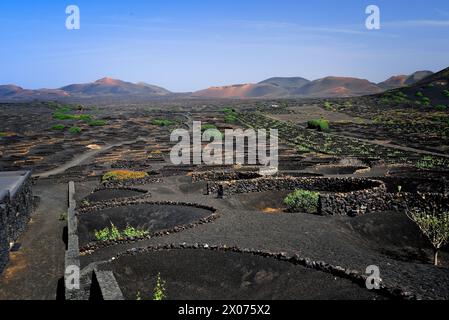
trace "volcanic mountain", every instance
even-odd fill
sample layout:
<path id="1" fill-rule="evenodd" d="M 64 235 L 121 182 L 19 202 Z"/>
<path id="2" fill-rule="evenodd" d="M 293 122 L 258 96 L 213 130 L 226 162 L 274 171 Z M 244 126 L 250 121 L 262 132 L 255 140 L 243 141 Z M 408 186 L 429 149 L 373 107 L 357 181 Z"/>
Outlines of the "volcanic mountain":
<path id="1" fill-rule="evenodd" d="M 44 100 L 50 100 L 64 98 L 69 96 L 68 93 L 58 89 L 46 89 L 32 90 L 24 89 L 21 87 L 14 85 L 0 85 L 0 100 L 10 100 L 14 101 L 31 100 L 37 99 Z"/>
<path id="2" fill-rule="evenodd" d="M 294 97 L 346 97 L 378 93 L 383 90 L 367 80 L 353 78 L 331 77 L 310 81 L 300 77 L 288 78 L 276 77 L 278 78 L 271 78 L 255 84 L 234 85 L 219 87 L 214 87 L 196 92 L 192 95 L 199 97 L 218 98 L 266 98 L 268 99 Z"/>
<path id="3" fill-rule="evenodd" d="M 378 84 L 379 87 L 386 90 L 403 87 L 404 86 L 408 86 L 412 85 L 429 76 L 433 74 L 433 72 L 429 71 L 418 71 L 410 75 L 402 75 L 394 76 Z"/>
<path id="4" fill-rule="evenodd" d="M 378 93 L 383 90 L 376 85 L 368 80 L 348 77 L 332 77 L 327 77 L 313 81 L 301 87 L 293 92 L 295 95 L 309 97 L 347 97 L 365 95 Z"/>
<path id="5" fill-rule="evenodd" d="M 92 83 L 80 84 L 74 84 L 59 88 L 72 96 L 81 97 L 92 97 L 116 95 L 125 96 L 129 95 L 140 96 L 162 96 L 170 94 L 170 92 L 163 88 L 143 83 L 136 84 L 110 78 L 103 78 Z"/>
<path id="6" fill-rule="evenodd" d="M 449 106 L 449 68 L 445 69 L 427 76 L 418 81 L 414 84 L 393 90 L 393 91 L 400 91 L 408 97 L 416 101 L 422 100 L 424 98 L 429 99 L 431 106 L 435 106 L 440 105 Z"/>
<path id="7" fill-rule="evenodd" d="M 79 84 L 73 84 L 57 89 L 44 89 L 32 90 L 24 89 L 18 86 L 12 85 L 0 85 L 0 100 L 9 101 L 51 100 L 66 99 L 106 98 L 115 99 L 139 98 L 143 99 L 154 98 L 170 95 L 171 92 L 163 88 L 141 82 L 136 84 L 110 78 L 104 78 L 91 83 Z"/>
<path id="8" fill-rule="evenodd" d="M 309 80 L 299 77 L 274 77 L 254 84 L 241 84 L 217 87 L 213 87 L 195 92 L 192 95 L 196 97 L 219 98 L 234 98 L 238 99 L 251 98 L 264 98 L 271 99 L 276 98 L 291 97 L 292 92 L 310 82 Z"/>
<path id="9" fill-rule="evenodd" d="M 145 83 L 133 83 L 110 78 L 104 78 L 91 83 L 73 84 L 57 89 L 49 89 L 29 90 L 13 85 L 0 85 L 0 100 L 7 101 L 54 100 L 67 100 L 96 99 L 104 101 L 126 101 L 137 100 L 142 101 L 157 98 L 166 98 L 183 97 L 249 99 L 253 98 L 266 99 L 293 98 L 304 98 L 349 97 L 374 94 L 401 87 L 405 88 L 413 86 L 434 78 L 438 85 L 438 77 L 443 77 L 441 81 L 448 81 L 444 77 L 446 69 L 434 75 L 429 71 L 419 71 L 409 76 L 403 75 L 392 77 L 383 82 L 376 84 L 364 79 L 349 77 L 337 77 L 331 76 L 312 81 L 299 77 L 276 77 L 267 79 L 258 83 L 252 83 L 213 87 L 192 93 L 173 93 L 163 88 Z"/>

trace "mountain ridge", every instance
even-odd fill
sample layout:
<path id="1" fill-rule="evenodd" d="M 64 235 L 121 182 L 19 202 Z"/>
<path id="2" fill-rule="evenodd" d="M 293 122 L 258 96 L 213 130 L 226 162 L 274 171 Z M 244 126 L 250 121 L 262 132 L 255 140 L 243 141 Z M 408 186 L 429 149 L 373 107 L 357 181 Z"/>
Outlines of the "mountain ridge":
<path id="1" fill-rule="evenodd" d="M 0 101 L 15 101 L 42 100 L 106 98 L 111 100 L 118 99 L 149 99 L 169 97 L 211 98 L 224 99 L 258 99 L 295 98 L 318 98 L 349 97 L 374 94 L 393 89 L 411 85 L 422 81 L 435 74 L 430 71 L 418 71 L 410 75 L 397 75 L 377 84 L 365 79 L 350 77 L 329 76 L 311 81 L 301 77 L 272 77 L 256 83 L 233 84 L 222 86 L 214 86 L 190 93 L 175 93 L 161 87 L 143 82 L 134 83 L 108 77 L 101 78 L 93 82 L 85 83 L 71 84 L 55 89 L 25 89 L 14 84 L 0 85 Z"/>

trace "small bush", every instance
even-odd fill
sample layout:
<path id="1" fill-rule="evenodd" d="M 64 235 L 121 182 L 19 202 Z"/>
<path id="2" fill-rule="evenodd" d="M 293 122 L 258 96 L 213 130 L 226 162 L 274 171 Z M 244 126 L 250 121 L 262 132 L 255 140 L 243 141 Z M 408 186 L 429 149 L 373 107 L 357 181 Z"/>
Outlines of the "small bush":
<path id="1" fill-rule="evenodd" d="M 324 119 L 316 119 L 308 121 L 307 126 L 308 124 L 308 128 L 313 129 L 317 129 L 317 130 L 325 132 L 325 131 L 329 131 L 329 121 Z"/>
<path id="2" fill-rule="evenodd" d="M 151 124 L 154 125 L 163 127 L 167 126 L 171 126 L 175 124 L 175 122 L 167 119 L 156 119 L 152 120 Z"/>
<path id="3" fill-rule="evenodd" d="M 7 133 L 5 132 L 0 132 L 0 137 L 6 137 L 7 135 Z"/>
<path id="4" fill-rule="evenodd" d="M 227 123 L 235 123 L 237 120 L 237 116 L 233 114 L 229 114 L 225 115 L 224 121 Z"/>
<path id="5" fill-rule="evenodd" d="M 416 92 L 415 96 L 421 98 L 424 96 L 422 92 Z"/>
<path id="6" fill-rule="evenodd" d="M 435 109 L 438 111 L 444 111 L 448 108 L 447 107 L 446 105 L 439 105 L 435 106 Z"/>
<path id="7" fill-rule="evenodd" d="M 82 129 L 78 127 L 71 127 L 69 130 L 70 133 L 73 134 L 77 134 L 81 133 Z"/>
<path id="8" fill-rule="evenodd" d="M 442 92 L 444 96 L 449 97 L 449 90 L 445 90 Z"/>
<path id="9" fill-rule="evenodd" d="M 136 179 L 140 179 L 144 178 L 148 176 L 147 172 L 140 171 L 120 170 L 114 170 L 116 171 L 111 171 L 102 176 L 102 182 L 113 181 L 129 180 Z"/>
<path id="10" fill-rule="evenodd" d="M 159 272 L 158 274 L 156 284 L 156 286 L 153 293 L 153 300 L 158 301 L 160 301 L 166 298 L 166 297 L 165 290 L 166 292 L 165 285 L 165 281 L 162 280 Z"/>
<path id="11" fill-rule="evenodd" d="M 423 97 L 421 100 L 422 104 L 425 106 L 430 106 L 430 99 L 427 97 Z"/>
<path id="12" fill-rule="evenodd" d="M 329 101 L 325 101 L 327 102 L 324 102 L 324 109 L 328 111 L 334 111 L 334 109 L 332 105 Z"/>
<path id="13" fill-rule="evenodd" d="M 217 129 L 217 127 L 215 125 L 211 124 L 203 124 L 201 128 L 202 131 L 204 131 L 212 129 Z"/>
<path id="14" fill-rule="evenodd" d="M 107 124 L 107 121 L 101 120 L 94 120 L 90 122 L 87 124 L 90 126 L 103 126 Z"/>
<path id="15" fill-rule="evenodd" d="M 109 228 L 105 228 L 99 231 L 95 231 L 95 239 L 98 241 L 106 241 L 111 239 L 109 239 L 109 235 L 110 233 Z"/>
<path id="16" fill-rule="evenodd" d="M 53 126 L 52 125 L 52 130 L 63 130 L 65 129 L 65 125 L 61 124 L 57 124 Z"/>
<path id="17" fill-rule="evenodd" d="M 410 219 L 415 222 L 420 229 L 423 234 L 427 237 L 429 241 L 432 245 L 434 250 L 434 264 L 438 266 L 438 253 L 441 248 L 449 242 L 449 212 L 426 212 L 418 210 L 411 210 L 406 213 Z"/>
<path id="18" fill-rule="evenodd" d="M 111 228 L 107 227 L 99 231 L 95 231 L 94 235 L 97 241 L 111 241 L 128 238 L 132 238 L 143 237 L 149 234 L 149 231 L 135 229 L 135 228 L 128 225 L 122 232 L 111 222 Z"/>
<path id="19" fill-rule="evenodd" d="M 77 115 L 69 114 L 56 111 L 58 112 L 53 113 L 53 118 L 56 120 L 74 120 L 91 121 L 92 119 L 90 115 Z"/>
<path id="20" fill-rule="evenodd" d="M 289 211 L 294 212 L 299 212 L 304 211 L 308 213 L 318 213 L 319 198 L 320 196 L 319 192 L 315 192 L 299 189 L 292 193 L 287 196 L 284 200 L 284 204 L 287 205 Z"/>
<path id="21" fill-rule="evenodd" d="M 123 230 L 123 235 L 126 237 L 132 238 L 141 237 L 148 235 L 150 233 L 147 231 L 135 229 L 134 227 L 128 225 L 124 231 Z"/>

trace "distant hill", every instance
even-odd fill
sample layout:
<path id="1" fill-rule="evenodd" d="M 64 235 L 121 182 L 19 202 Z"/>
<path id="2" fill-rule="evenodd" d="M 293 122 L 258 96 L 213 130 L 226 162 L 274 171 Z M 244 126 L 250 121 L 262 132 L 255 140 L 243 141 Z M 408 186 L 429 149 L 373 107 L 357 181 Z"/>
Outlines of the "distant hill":
<path id="1" fill-rule="evenodd" d="M 259 84 L 270 84 L 281 87 L 286 88 L 297 88 L 301 87 L 310 82 L 311 81 L 300 77 L 274 77 L 263 81 L 259 82 Z"/>
<path id="2" fill-rule="evenodd" d="M 293 97 L 347 97 L 370 94 L 378 93 L 383 90 L 367 80 L 354 78 L 334 77 L 328 77 L 314 81 L 310 81 L 300 77 L 290 78 L 284 78 L 278 77 L 265 80 L 256 84 L 235 85 L 229 86 L 213 87 L 193 93 L 195 97 L 221 98 L 265 98 L 269 99 Z"/>
<path id="3" fill-rule="evenodd" d="M 172 93 L 164 88 L 144 83 L 138 83 L 136 84 L 110 78 L 104 78 L 91 83 L 79 84 L 73 84 L 57 89 L 47 89 L 29 90 L 13 85 L 6 85 L 0 86 L 0 100 L 12 101 L 41 100 L 54 100 L 71 98 L 74 99 L 97 98 L 111 98 L 124 99 L 132 97 L 152 98 L 170 95 Z"/>
<path id="4" fill-rule="evenodd" d="M 130 95 L 161 96 L 171 94 L 168 90 L 155 86 L 142 83 L 136 84 L 110 78 L 103 78 L 92 83 L 80 84 L 74 84 L 60 88 L 60 89 L 68 93 L 72 96 L 81 97 L 92 97 L 116 95 L 124 96 L 125 95 Z"/>
<path id="5" fill-rule="evenodd" d="M 428 104 L 430 106 L 436 106 L 440 105 L 449 106 L 449 67 L 436 73 L 433 73 L 423 78 L 421 78 L 425 74 L 419 74 L 414 78 L 420 80 L 411 85 L 400 88 L 395 89 L 391 92 L 399 91 L 406 95 L 410 100 L 424 104 L 423 99 L 429 99 Z"/>
<path id="6" fill-rule="evenodd" d="M 284 97 L 289 95 L 288 90 L 280 86 L 267 83 L 261 83 L 257 84 L 243 84 L 227 86 L 215 87 L 211 87 L 207 89 L 198 91 L 192 94 L 193 97 L 210 98 L 233 98 L 238 99 L 261 98 L 267 98 L 267 99 Z"/>
<path id="7" fill-rule="evenodd" d="M 309 97 L 348 97 L 372 94 L 378 93 L 382 91 L 377 85 L 367 80 L 349 77 L 327 77 L 313 81 L 303 86 L 294 92 L 298 95 Z"/>
<path id="8" fill-rule="evenodd" d="M 434 74 L 433 72 L 429 71 L 418 71 L 409 76 L 405 82 L 405 85 L 412 85 Z"/>
<path id="9" fill-rule="evenodd" d="M 39 99 L 42 100 L 49 100 L 65 98 L 69 96 L 69 94 L 61 90 L 55 89 L 48 89 L 32 90 L 24 89 L 18 86 L 14 85 L 0 85 L 0 100 L 4 100 L 19 101 Z"/>
<path id="10" fill-rule="evenodd" d="M 429 71 L 418 71 L 410 75 L 402 75 L 394 76 L 381 83 L 378 83 L 378 86 L 383 89 L 388 90 L 398 88 L 405 86 L 409 86 L 414 84 L 427 77 L 433 74 L 433 72 Z"/>
<path id="11" fill-rule="evenodd" d="M 386 80 L 382 82 L 378 83 L 378 86 L 383 89 L 387 90 L 401 87 L 405 85 L 405 83 L 409 77 L 408 75 L 396 75 L 398 76 L 393 76 Z"/>
<path id="12" fill-rule="evenodd" d="M 258 83 L 251 83 L 212 87 L 191 93 L 173 93 L 163 88 L 142 82 L 138 83 L 133 83 L 110 78 L 105 78 L 89 83 L 68 85 L 58 89 L 50 89 L 28 90 L 15 85 L 0 85 L 0 101 L 46 100 L 61 100 L 65 99 L 72 100 L 86 99 L 106 101 L 126 101 L 137 100 L 141 101 L 158 98 L 188 98 L 247 99 L 316 98 L 349 97 L 376 94 L 387 90 L 411 87 L 435 79 L 438 86 L 438 80 L 447 81 L 448 68 L 438 73 L 434 74 L 430 71 L 419 71 L 409 75 L 402 75 L 394 76 L 381 83 L 376 84 L 364 79 L 349 77 L 339 77 L 331 76 L 312 81 L 299 77 L 275 77 L 264 80 Z"/>

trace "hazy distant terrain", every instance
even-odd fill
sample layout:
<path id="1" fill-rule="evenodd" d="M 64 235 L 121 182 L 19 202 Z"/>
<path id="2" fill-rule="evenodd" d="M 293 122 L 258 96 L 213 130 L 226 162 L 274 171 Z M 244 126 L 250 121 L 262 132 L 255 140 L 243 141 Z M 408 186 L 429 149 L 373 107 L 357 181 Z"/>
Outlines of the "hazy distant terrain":
<path id="1" fill-rule="evenodd" d="M 364 79 L 349 77 L 339 77 L 331 76 L 311 81 L 300 77 L 275 77 L 264 80 L 258 83 L 236 84 L 225 86 L 212 87 L 191 93 L 175 93 L 159 86 L 143 83 L 133 83 L 106 77 L 91 83 L 77 84 L 72 84 L 56 89 L 43 89 L 33 90 L 25 89 L 16 85 L 0 85 L 0 100 L 5 101 L 57 100 L 106 99 L 110 101 L 132 99 L 140 100 L 181 97 L 188 98 L 250 99 L 309 98 L 332 98 L 351 97 L 381 93 L 387 90 L 411 85 L 434 73 L 428 71 L 418 71 L 411 75 L 400 75 L 392 77 L 383 82 L 377 84 Z"/>

